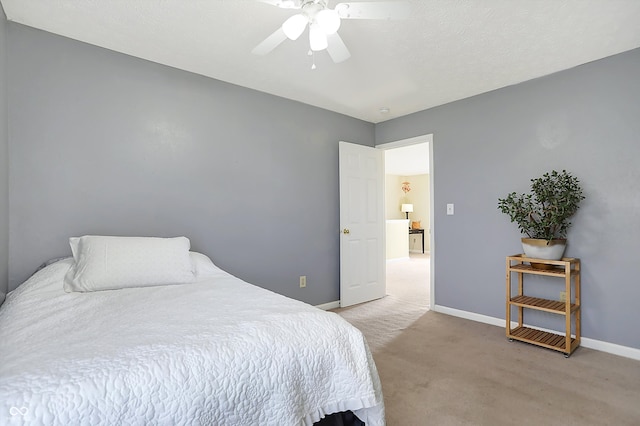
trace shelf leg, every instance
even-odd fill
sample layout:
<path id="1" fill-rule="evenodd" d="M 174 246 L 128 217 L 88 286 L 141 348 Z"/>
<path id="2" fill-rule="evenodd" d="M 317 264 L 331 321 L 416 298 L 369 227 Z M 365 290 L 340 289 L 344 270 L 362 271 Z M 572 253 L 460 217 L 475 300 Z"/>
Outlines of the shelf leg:
<path id="1" fill-rule="evenodd" d="M 568 357 L 571 351 L 571 265 L 568 261 L 565 264 L 565 331 L 565 349 Z"/>
<path id="2" fill-rule="evenodd" d="M 581 277 L 580 268 L 580 262 L 578 261 L 575 266 L 575 270 L 576 272 L 574 282 L 575 294 L 575 298 L 574 302 L 577 307 L 575 314 L 575 332 L 576 336 L 575 340 L 576 346 L 579 346 L 581 342 L 581 290 L 580 275 Z"/>
<path id="3" fill-rule="evenodd" d="M 511 296 L 511 275 L 510 270 L 511 262 L 507 257 L 506 264 L 506 336 L 509 337 L 511 333 L 511 308 L 510 304 Z M 513 338 L 508 340 L 513 341 Z"/>
<path id="4" fill-rule="evenodd" d="M 520 272 L 518 272 L 518 296 L 523 296 L 524 292 L 523 282 L 524 280 L 524 273 Z M 523 318 L 524 308 L 522 307 L 518 307 L 518 321 L 519 327 L 522 327 L 524 322 Z"/>

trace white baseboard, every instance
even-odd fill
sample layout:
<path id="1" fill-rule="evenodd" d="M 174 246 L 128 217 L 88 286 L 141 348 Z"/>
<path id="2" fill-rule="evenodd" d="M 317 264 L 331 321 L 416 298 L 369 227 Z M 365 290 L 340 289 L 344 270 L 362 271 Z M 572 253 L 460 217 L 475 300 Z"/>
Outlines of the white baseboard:
<path id="1" fill-rule="evenodd" d="M 581 346 L 592 349 L 636 360 L 640 360 L 640 349 L 633 348 L 611 343 L 583 337 L 581 337 Z M 488 316 L 438 305 L 435 305 L 433 310 L 437 312 L 470 320 L 497 326 L 501 327 L 505 327 L 505 320 L 498 318 Z M 562 332 L 534 327 L 542 330 L 560 334 L 564 334 Z M 514 327 L 517 323 L 512 322 Z"/>
<path id="2" fill-rule="evenodd" d="M 480 314 L 460 310 L 439 305 L 435 305 L 433 310 L 437 312 L 470 320 L 497 326 L 504 327 L 505 325 L 505 320 Z"/>
<path id="3" fill-rule="evenodd" d="M 633 348 L 611 343 L 588 338 L 581 337 L 581 345 L 588 348 L 617 355 L 636 360 L 640 360 L 640 349 Z"/>
<path id="4" fill-rule="evenodd" d="M 323 304 L 314 306 L 317 308 L 324 310 L 328 310 L 335 309 L 340 307 L 340 301 L 332 301 L 334 302 L 330 302 Z"/>

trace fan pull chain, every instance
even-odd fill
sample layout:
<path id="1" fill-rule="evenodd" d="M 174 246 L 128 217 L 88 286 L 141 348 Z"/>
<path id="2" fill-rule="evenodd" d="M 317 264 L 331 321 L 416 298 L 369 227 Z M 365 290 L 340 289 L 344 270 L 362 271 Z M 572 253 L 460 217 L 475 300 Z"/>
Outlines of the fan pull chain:
<path id="1" fill-rule="evenodd" d="M 314 52 L 310 49 L 308 52 L 308 56 L 311 56 L 312 58 L 312 64 L 311 69 L 314 70 L 316 69 L 315 61 L 315 57 Z"/>

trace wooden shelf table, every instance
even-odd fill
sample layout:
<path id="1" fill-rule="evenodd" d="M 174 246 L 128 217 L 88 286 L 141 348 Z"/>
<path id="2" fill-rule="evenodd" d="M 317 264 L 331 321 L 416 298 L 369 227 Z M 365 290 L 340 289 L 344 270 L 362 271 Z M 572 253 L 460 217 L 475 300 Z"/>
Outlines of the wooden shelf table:
<path id="1" fill-rule="evenodd" d="M 516 340 L 563 352 L 567 358 L 580 344 L 580 260 L 575 258 L 564 258 L 560 260 L 549 260 L 529 258 L 521 254 L 506 257 L 506 336 L 511 340 Z M 565 301 L 559 301 L 529 296 L 525 295 L 524 286 L 524 278 L 526 274 L 563 278 L 565 286 Z M 565 316 L 564 334 L 559 334 L 536 329 L 524 325 L 524 309 L 531 309 Z M 511 311 L 513 307 L 517 308 L 517 324 L 516 328 L 511 328 Z M 513 273 L 517 274 L 518 289 L 516 294 L 512 295 L 512 282 L 511 278 Z M 532 267 L 531 263 L 542 265 L 551 269 L 540 269 Z M 572 318 L 575 318 L 575 335 L 571 335 Z M 572 279 L 574 291 L 572 294 Z"/>

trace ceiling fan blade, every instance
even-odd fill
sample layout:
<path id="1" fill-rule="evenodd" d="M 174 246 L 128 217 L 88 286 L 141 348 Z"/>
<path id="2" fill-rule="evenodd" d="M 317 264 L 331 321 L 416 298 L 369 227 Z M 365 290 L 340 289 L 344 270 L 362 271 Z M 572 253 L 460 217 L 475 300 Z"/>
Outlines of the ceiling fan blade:
<path id="1" fill-rule="evenodd" d="M 252 53 L 258 55 L 266 55 L 288 38 L 281 27 L 280 27 L 252 50 Z"/>
<path id="2" fill-rule="evenodd" d="M 348 49 L 342 39 L 337 33 L 327 35 L 328 44 L 327 51 L 334 62 L 335 63 L 339 63 L 344 61 L 348 59 L 351 55 Z"/>
<path id="3" fill-rule="evenodd" d="M 256 0 L 256 1 L 268 4 L 282 8 L 287 9 L 297 9 L 301 7 L 301 3 L 300 0 Z"/>
<path id="4" fill-rule="evenodd" d="M 387 1 L 385 2 L 356 2 L 340 3 L 336 5 L 335 10 L 341 18 L 346 19 L 407 19 L 410 15 L 410 5 L 408 1 Z"/>

